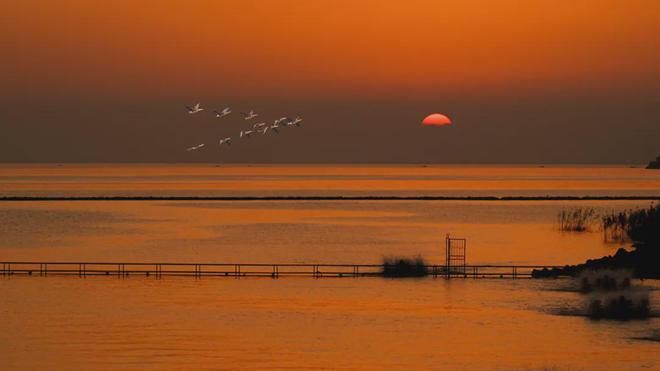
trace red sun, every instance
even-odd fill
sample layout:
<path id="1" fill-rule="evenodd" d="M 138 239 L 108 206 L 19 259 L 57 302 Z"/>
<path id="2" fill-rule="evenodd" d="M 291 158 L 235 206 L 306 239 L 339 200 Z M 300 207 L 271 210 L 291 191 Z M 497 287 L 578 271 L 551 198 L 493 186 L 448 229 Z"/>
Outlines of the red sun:
<path id="1" fill-rule="evenodd" d="M 450 119 L 445 115 L 437 113 L 433 113 L 425 118 L 422 122 L 422 126 L 440 126 L 451 125 L 452 123 L 451 119 Z"/>

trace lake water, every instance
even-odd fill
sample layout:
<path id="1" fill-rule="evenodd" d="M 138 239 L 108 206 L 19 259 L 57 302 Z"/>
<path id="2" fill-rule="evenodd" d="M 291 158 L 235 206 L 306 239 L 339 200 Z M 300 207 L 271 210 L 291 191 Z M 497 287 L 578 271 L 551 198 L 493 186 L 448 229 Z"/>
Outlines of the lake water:
<path id="1" fill-rule="evenodd" d="M 232 196 L 245 195 L 274 196 L 291 195 L 295 196 L 358 195 L 500 196 L 592 195 L 597 196 L 658 195 L 660 188 L 660 172 L 637 167 L 611 166 L 532 166 L 400 165 L 330 165 L 320 166 L 298 165 L 260 165 L 250 166 L 228 165 L 190 165 L 52 164 L 42 165 L 0 164 L 0 195 L 123 196 Z"/>
<path id="2" fill-rule="evenodd" d="M 11 277 L 0 278 L 0 358 L 5 369 L 19 369 L 344 368 L 366 368 L 639 369 L 660 367 L 660 344 L 643 338 L 659 336 L 659 318 L 629 322 L 595 321 L 582 317 L 586 298 L 572 290 L 571 280 L 503 280 L 342 278 L 300 278 L 260 279 L 149 277 Z M 560 233 L 555 224 L 557 213 L 567 207 L 593 207 L 600 212 L 648 206 L 651 201 L 405 201 L 6 201 L 0 203 L 0 261 L 39 260 L 214 262 L 379 263 L 385 255 L 423 255 L 429 263 L 443 263 L 444 234 L 468 238 L 468 263 L 519 264 L 571 264 L 613 253 L 621 244 L 605 243 L 598 229 L 584 233 Z M 0 165 L 0 196 L 128 196 L 401 195 L 498 196 L 593 195 L 660 195 L 660 172 L 628 167 L 385 166 L 345 166 L 77 165 Z M 635 283 L 649 290 L 654 314 L 659 312 L 660 283 L 649 280 Z"/>

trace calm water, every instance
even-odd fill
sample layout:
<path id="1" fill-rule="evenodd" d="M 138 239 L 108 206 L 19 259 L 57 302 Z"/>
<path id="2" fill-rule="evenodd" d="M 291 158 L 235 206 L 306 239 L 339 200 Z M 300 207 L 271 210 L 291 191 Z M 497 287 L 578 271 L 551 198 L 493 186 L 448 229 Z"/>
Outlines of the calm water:
<path id="1" fill-rule="evenodd" d="M 660 325 L 658 319 L 631 322 L 593 321 L 577 316 L 556 315 L 562 310 L 581 308 L 583 298 L 577 293 L 553 290 L 561 287 L 565 281 L 493 280 L 391 280 L 371 278 L 349 279 L 217 279 L 165 278 L 161 280 L 142 278 L 119 279 L 115 278 L 16 277 L 0 280 L 2 327 L 0 334 L 3 368 L 54 369 L 144 369 L 293 368 L 444 369 L 523 368 L 574 369 L 658 369 L 659 343 L 633 339 L 646 336 Z M 660 300 L 656 290 L 651 300 Z"/>
<path id="2" fill-rule="evenodd" d="M 660 319 L 627 322 L 591 321 L 581 316 L 586 300 L 573 290 L 570 280 L 481 280 L 302 279 L 149 278 L 51 277 L 0 278 L 0 358 L 5 369 L 58 369 L 303 368 L 488 368 L 631 369 L 660 367 L 660 343 L 639 339 L 660 333 Z M 432 263 L 442 263 L 442 239 L 446 233 L 468 238 L 469 263 L 568 264 L 613 253 L 620 245 L 603 243 L 600 232 L 560 233 L 554 223 L 558 212 L 565 207 L 588 206 L 604 211 L 647 206 L 649 201 L 568 202 L 562 201 L 352 201 L 196 202 L 93 201 L 87 202 L 0 202 L 0 260 L 78 260 L 345 263 L 377 263 L 386 255 L 423 255 Z M 345 195 L 349 194 L 446 195 L 660 195 L 660 173 L 620 167 L 527 168 L 523 167 L 305 167 L 145 166 L 1 165 L 0 170 L 0 195 Z M 654 313 L 659 312 L 660 282 L 636 282 L 649 289 Z"/>
<path id="3" fill-rule="evenodd" d="M 520 166 L 438 166 L 416 165 L 399 166 L 383 165 L 339 165 L 317 166 L 298 165 L 246 166 L 218 165 L 124 165 L 120 164 L 100 165 L 22 165 L 0 164 L 0 195 L 62 195 L 93 196 L 97 195 L 136 196 L 181 196 L 288 195 L 301 196 L 318 195 L 423 195 L 480 196 L 613 195 L 650 195 L 657 196 L 660 192 L 660 172 L 645 169 L 620 166 L 552 166 L 542 167 Z"/>

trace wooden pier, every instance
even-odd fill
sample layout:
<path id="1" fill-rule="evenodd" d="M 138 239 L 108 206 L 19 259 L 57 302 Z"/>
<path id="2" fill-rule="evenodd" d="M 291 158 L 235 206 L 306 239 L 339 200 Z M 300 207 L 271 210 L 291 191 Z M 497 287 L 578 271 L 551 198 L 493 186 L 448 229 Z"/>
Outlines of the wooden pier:
<path id="1" fill-rule="evenodd" d="M 91 276 L 112 276 L 122 278 L 134 276 L 159 277 L 168 276 L 215 277 L 265 277 L 269 278 L 290 277 L 334 278 L 349 277 L 381 277 L 383 269 L 382 264 L 302 264 L 280 263 L 271 264 L 253 263 L 178 263 L 168 262 L 156 263 L 134 262 L 51 262 L 14 261 L 10 262 L 0 262 L 0 275 L 6 277 L 16 275 L 38 276 L 63 275 L 84 277 Z M 449 267 L 444 264 L 426 266 L 429 277 L 440 278 L 505 278 L 510 279 L 531 278 L 533 269 L 551 269 L 557 267 L 549 265 L 463 265 L 459 267 Z"/>

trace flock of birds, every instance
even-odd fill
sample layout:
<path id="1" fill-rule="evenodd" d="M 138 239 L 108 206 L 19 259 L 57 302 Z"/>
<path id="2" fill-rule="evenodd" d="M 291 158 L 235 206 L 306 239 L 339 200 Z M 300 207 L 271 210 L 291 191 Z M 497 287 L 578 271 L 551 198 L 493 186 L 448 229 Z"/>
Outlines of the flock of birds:
<path id="1" fill-rule="evenodd" d="M 278 135 L 281 128 L 292 127 L 300 127 L 303 120 L 299 117 L 294 118 L 292 119 L 288 117 L 282 117 L 277 119 L 271 124 L 264 122 L 260 122 L 253 124 L 250 130 L 241 130 L 238 138 L 244 138 L 249 139 L 253 134 L 258 133 L 265 135 L 269 132 L 271 132 Z M 222 118 L 232 113 L 231 108 L 230 107 L 226 107 L 220 111 L 216 110 L 213 111 L 216 118 Z M 205 110 L 204 109 L 199 102 L 192 107 L 186 106 L 189 114 L 197 114 Z M 240 113 L 246 121 L 251 120 L 259 116 L 259 115 L 252 110 L 248 112 L 240 112 Z M 219 140 L 219 146 L 230 146 L 232 142 L 232 137 L 226 137 Z M 204 148 L 206 144 L 203 143 L 187 148 L 187 151 L 192 152 Z"/>

